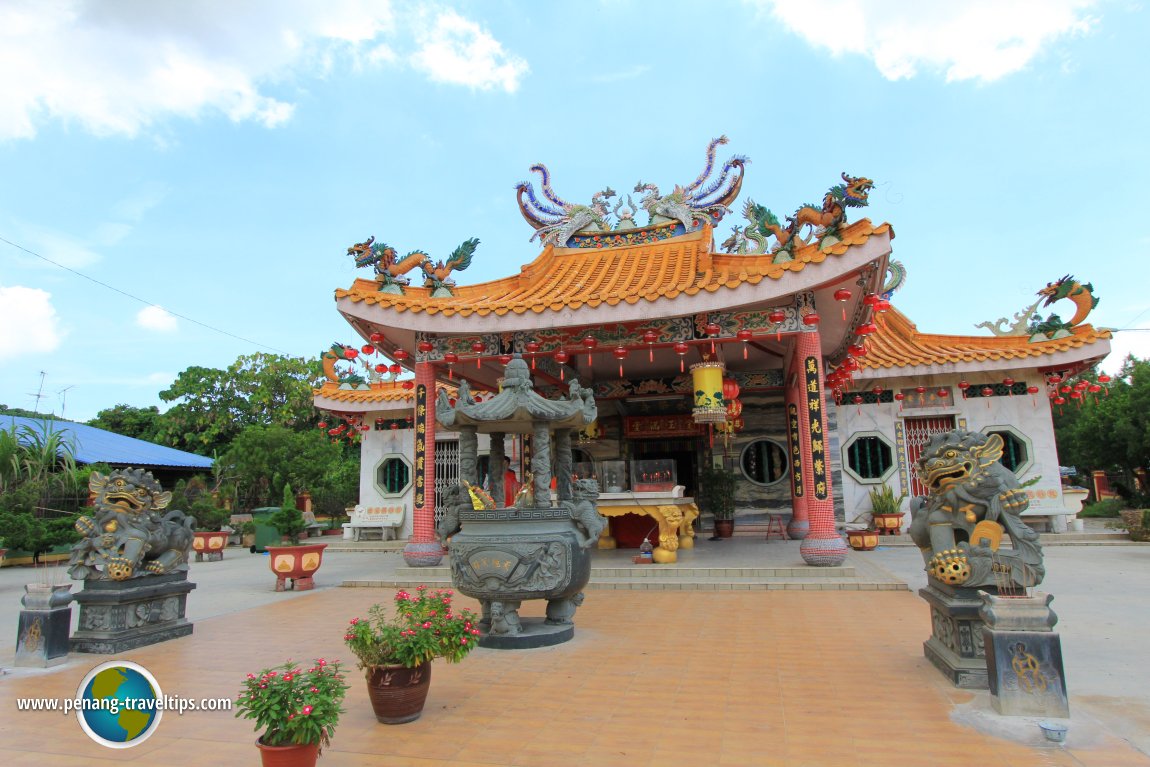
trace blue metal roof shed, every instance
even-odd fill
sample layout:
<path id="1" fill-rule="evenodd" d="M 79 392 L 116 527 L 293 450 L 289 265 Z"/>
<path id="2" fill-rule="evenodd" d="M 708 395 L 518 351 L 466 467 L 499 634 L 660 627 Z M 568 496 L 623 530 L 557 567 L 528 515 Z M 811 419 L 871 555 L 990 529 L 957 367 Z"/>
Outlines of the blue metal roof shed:
<path id="1" fill-rule="evenodd" d="M 193 470 L 210 470 L 214 460 L 199 455 L 125 436 L 83 424 L 57 420 L 45 420 L 23 417 L 0 415 L 0 428 L 7 430 L 14 424 L 31 428 L 40 434 L 44 433 L 46 423 L 49 432 L 59 432 L 73 445 L 75 461 L 82 464 L 101 462 L 117 467 L 162 468 Z"/>

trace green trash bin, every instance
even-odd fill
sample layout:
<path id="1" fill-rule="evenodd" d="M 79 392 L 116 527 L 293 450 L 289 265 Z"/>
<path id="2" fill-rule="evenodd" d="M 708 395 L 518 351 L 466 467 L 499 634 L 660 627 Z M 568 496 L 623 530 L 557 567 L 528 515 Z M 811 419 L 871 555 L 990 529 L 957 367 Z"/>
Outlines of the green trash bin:
<path id="1" fill-rule="evenodd" d="M 282 537 L 278 530 L 269 521 L 271 516 L 280 510 L 279 507 L 261 507 L 250 510 L 256 528 L 254 542 L 250 549 L 251 553 L 265 553 L 267 545 L 276 545 L 281 543 Z"/>

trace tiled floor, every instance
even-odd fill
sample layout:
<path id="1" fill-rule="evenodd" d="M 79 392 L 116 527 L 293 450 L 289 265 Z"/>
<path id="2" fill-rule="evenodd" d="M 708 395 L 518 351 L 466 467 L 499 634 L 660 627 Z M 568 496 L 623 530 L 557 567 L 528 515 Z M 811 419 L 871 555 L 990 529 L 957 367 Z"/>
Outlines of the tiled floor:
<path id="1" fill-rule="evenodd" d="M 930 633 L 928 610 L 920 598 L 909 592 L 656 592 L 594 591 L 578 613 L 575 640 L 553 648 L 516 652 L 479 649 L 458 666 L 437 661 L 426 711 L 417 722 L 396 726 L 376 724 L 357 671 L 334 742 L 320 759 L 320 767 L 469 765 L 562 766 L 778 765 L 782 767 L 976 765 L 1018 767 L 1150 765 L 1150 758 L 1103 731 L 1059 746 L 1043 743 L 1037 729 L 1011 740 L 956 722 L 958 713 L 987 696 L 956 690 L 924 659 L 921 643 Z M 197 622 L 193 636 L 122 654 L 152 671 L 166 694 L 199 698 L 235 695 L 245 674 L 289 659 L 352 658 L 342 644 L 343 625 L 376 601 L 390 601 L 391 589 L 333 589 Z M 17 696 L 74 696 L 79 679 L 106 656 L 90 656 L 48 673 L 21 672 L 0 679 L 0 758 L 4 765 L 241 765 L 258 763 L 251 724 L 227 712 L 166 714 L 155 735 L 138 747 L 113 752 L 89 741 L 71 716 L 16 711 Z M 524 614 L 541 614 L 542 604 L 526 604 Z"/>

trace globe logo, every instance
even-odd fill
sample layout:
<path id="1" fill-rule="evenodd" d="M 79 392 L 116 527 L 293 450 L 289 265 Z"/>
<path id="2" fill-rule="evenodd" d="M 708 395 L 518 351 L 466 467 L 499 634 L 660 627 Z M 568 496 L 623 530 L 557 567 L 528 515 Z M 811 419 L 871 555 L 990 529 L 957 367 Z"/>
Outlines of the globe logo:
<path id="1" fill-rule="evenodd" d="M 162 717 L 163 694 L 156 680 L 149 671 L 138 664 L 128 661 L 113 660 L 97 666 L 86 675 L 78 687 L 75 701 L 78 721 L 81 727 L 93 741 L 110 748 L 130 748 L 143 742 L 156 730 Z"/>

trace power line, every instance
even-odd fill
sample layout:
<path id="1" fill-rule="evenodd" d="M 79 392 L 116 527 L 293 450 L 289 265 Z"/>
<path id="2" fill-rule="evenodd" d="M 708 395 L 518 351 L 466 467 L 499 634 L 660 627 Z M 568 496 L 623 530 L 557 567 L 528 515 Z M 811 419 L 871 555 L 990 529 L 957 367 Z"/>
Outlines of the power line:
<path id="1" fill-rule="evenodd" d="M 288 352 L 265 345 L 213 326 L 179 313 L 167 309 L 149 301 L 75 270 L 0 236 L 0 241 L 66 271 L 147 306 L 160 309 L 174 316 L 212 331 L 285 356 L 293 356 Z"/>

